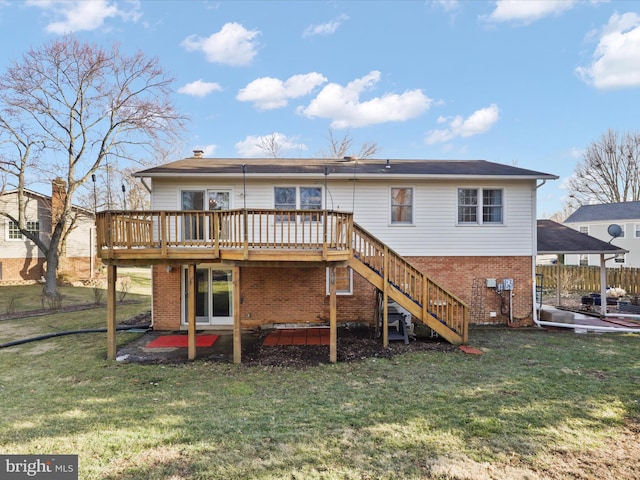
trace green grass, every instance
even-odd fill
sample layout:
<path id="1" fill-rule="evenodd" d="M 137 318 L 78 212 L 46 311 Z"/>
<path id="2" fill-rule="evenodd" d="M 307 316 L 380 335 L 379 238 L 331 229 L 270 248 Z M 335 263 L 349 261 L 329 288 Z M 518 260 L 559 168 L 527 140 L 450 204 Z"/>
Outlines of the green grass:
<path id="1" fill-rule="evenodd" d="M 627 455 L 598 470 L 593 460 L 608 458 L 614 448 L 633 448 L 621 443 L 640 420 L 640 349 L 637 335 L 577 335 L 567 331 L 517 330 L 494 328 L 471 328 L 471 344 L 486 352 L 481 357 L 458 352 L 423 352 L 382 359 L 305 368 L 250 367 L 200 361 L 177 365 L 150 365 L 122 364 L 106 361 L 106 334 L 72 335 L 0 350 L 0 453 L 60 453 L 79 454 L 81 479 L 351 479 L 434 478 L 444 479 L 515 478 L 626 478 L 621 472 L 638 473 L 638 450 L 626 450 Z M 27 329 L 34 332 L 104 326 L 106 314 L 102 309 L 1 322 L 0 343 L 16 338 L 12 330 Z M 118 306 L 118 318 L 127 318 L 149 305 Z M 122 344 L 137 338 L 138 334 L 121 332 L 117 340 Z"/>

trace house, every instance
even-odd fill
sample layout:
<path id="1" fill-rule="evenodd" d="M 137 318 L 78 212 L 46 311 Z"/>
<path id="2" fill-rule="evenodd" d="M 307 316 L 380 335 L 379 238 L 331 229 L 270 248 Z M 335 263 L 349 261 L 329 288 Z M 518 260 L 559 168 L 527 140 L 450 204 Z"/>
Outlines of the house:
<path id="1" fill-rule="evenodd" d="M 16 223 L 9 218 L 0 214 L 0 281 L 6 282 L 39 280 L 43 275 L 46 268 L 45 256 L 36 245 L 21 234 Z M 60 257 L 58 271 L 74 278 L 90 278 L 94 270 L 95 258 L 95 221 L 93 212 L 80 207 L 73 206 L 74 217 L 68 222 L 72 226 L 67 237 L 65 250 Z M 57 179 L 52 182 L 52 195 L 49 196 L 29 190 L 25 190 L 26 214 L 26 224 L 28 229 L 38 233 L 40 238 L 46 242 L 52 231 L 52 217 L 62 209 L 67 186 L 63 180 Z M 4 212 L 18 219 L 18 190 L 11 190 L 0 194 L 0 212 Z"/>
<path id="2" fill-rule="evenodd" d="M 603 204 L 582 205 L 564 221 L 565 225 L 596 238 L 613 244 L 629 252 L 625 254 L 619 254 L 607 265 L 612 268 L 621 267 L 640 267 L 640 201 Z M 583 253 L 578 255 L 566 255 L 563 262 L 568 265 L 599 265 L 599 255 Z M 608 229 L 613 225 L 618 225 L 620 229 L 619 235 L 614 237 Z"/>
<path id="3" fill-rule="evenodd" d="M 485 161 L 389 160 L 363 159 L 246 159 L 204 158 L 198 150 L 194 156 L 139 172 L 135 175 L 151 183 L 151 212 L 98 212 L 98 253 L 108 270 L 109 299 L 113 299 L 117 265 L 153 264 L 153 328 L 160 330 L 187 330 L 193 339 L 195 330 L 232 328 L 234 332 L 234 361 L 240 361 L 240 333 L 243 329 L 293 324 L 310 325 L 329 324 L 332 333 L 330 356 L 335 362 L 335 327 L 340 322 L 387 323 L 387 304 L 392 300 L 451 343 L 466 343 L 468 323 L 531 323 L 534 312 L 536 236 L 536 193 L 541 181 L 558 178 L 553 175 Z M 108 356 L 115 359 L 115 304 L 112 300 L 108 322 Z M 190 343 L 189 358 L 195 357 L 195 339 Z"/>

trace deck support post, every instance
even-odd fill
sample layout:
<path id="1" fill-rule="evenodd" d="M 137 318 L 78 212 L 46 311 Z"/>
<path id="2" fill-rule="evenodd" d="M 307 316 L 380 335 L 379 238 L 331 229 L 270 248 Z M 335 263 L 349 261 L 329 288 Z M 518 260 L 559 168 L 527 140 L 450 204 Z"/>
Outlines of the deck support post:
<path id="1" fill-rule="evenodd" d="M 195 309 L 196 305 L 196 291 L 195 284 L 196 264 L 189 264 L 187 271 L 188 272 L 187 277 L 188 291 L 187 298 L 188 306 L 187 310 L 188 320 L 188 359 L 193 361 L 196 357 L 196 313 Z"/>
<path id="2" fill-rule="evenodd" d="M 116 265 L 112 264 L 108 264 L 107 267 L 107 356 L 108 360 L 115 360 L 117 347 L 116 342 L 116 284 L 117 274 Z"/>
<path id="3" fill-rule="evenodd" d="M 240 267 L 234 267 L 232 271 L 233 281 L 233 360 L 234 364 L 241 364 L 241 336 L 240 313 Z"/>
<path id="4" fill-rule="evenodd" d="M 330 363 L 337 363 L 337 303 L 336 272 L 336 268 L 333 264 L 329 269 L 329 280 L 330 302 Z"/>
<path id="5" fill-rule="evenodd" d="M 383 339 L 383 348 L 388 348 L 389 341 L 388 336 L 388 297 L 389 275 L 388 268 L 389 270 L 388 248 L 385 244 L 384 250 L 383 265 L 383 279 L 384 277 L 383 286 L 383 323 L 382 327 Z"/>

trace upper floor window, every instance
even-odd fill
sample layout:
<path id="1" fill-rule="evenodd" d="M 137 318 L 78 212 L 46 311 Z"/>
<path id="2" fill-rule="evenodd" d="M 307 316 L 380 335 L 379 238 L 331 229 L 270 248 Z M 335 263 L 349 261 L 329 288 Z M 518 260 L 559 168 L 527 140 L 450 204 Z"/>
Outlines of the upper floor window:
<path id="1" fill-rule="evenodd" d="M 503 191 L 499 189 L 465 188 L 458 188 L 458 224 L 503 224 Z"/>
<path id="2" fill-rule="evenodd" d="M 400 188 L 392 187 L 390 192 L 391 210 L 391 223 L 396 225 L 401 224 L 413 224 L 413 188 Z"/>
<path id="3" fill-rule="evenodd" d="M 635 224 L 634 229 L 634 234 L 635 238 L 640 238 L 640 224 Z"/>
<path id="4" fill-rule="evenodd" d="M 274 208 L 277 210 L 322 210 L 322 191 L 321 187 L 274 187 Z M 318 220 L 322 217 L 307 215 L 304 220 L 311 218 L 314 220 Z M 278 220 L 283 220 L 279 216 Z"/>
<path id="5" fill-rule="evenodd" d="M 580 226 L 579 229 L 580 233 L 587 234 L 588 236 L 589 232 L 589 227 L 587 226 Z"/>
<path id="6" fill-rule="evenodd" d="M 7 240 L 23 240 L 24 238 L 21 233 L 17 223 L 10 220 L 8 225 Z M 37 235 L 39 231 L 39 221 L 26 221 L 26 228 L 31 234 Z"/>

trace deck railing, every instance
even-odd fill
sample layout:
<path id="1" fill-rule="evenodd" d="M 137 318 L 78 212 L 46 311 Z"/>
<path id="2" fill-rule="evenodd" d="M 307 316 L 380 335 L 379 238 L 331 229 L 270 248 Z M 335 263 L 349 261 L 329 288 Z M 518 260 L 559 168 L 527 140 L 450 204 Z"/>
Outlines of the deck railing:
<path id="1" fill-rule="evenodd" d="M 398 291 L 420 308 L 423 321 L 430 315 L 455 332 L 466 342 L 468 334 L 468 307 L 463 301 L 443 288 L 390 248 L 365 230 L 356 225 L 353 231 L 353 255 L 383 278 Z"/>
<path id="2" fill-rule="evenodd" d="M 98 250 L 106 250 L 154 248 L 166 253 L 168 248 L 193 247 L 209 247 L 219 253 L 220 249 L 259 249 L 334 250 L 350 251 L 352 213 L 323 210 L 280 210 L 239 209 L 219 211 L 111 211 L 101 212 L 96 215 Z"/>

